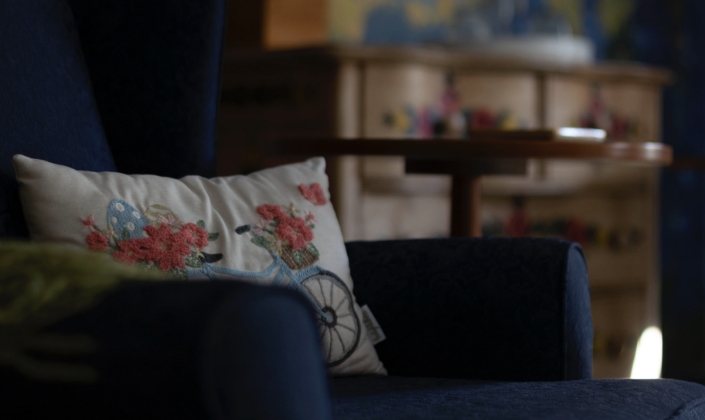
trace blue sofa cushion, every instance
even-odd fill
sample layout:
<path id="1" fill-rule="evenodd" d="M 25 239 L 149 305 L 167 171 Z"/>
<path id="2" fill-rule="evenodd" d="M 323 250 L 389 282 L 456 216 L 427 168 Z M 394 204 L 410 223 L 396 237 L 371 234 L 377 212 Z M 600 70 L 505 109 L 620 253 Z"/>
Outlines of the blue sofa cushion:
<path id="1" fill-rule="evenodd" d="M 70 10 L 63 0 L 34 0 L 30 1 L 0 1 L 0 114 L 0 238 L 26 236 L 11 160 L 14 154 L 20 153 L 37 158 L 47 159 L 79 169 L 101 171 L 115 169 L 95 104 L 89 77 L 83 59 Z"/>
<path id="2" fill-rule="evenodd" d="M 465 419 L 469 418 L 486 419 L 695 419 L 705 418 L 705 386 L 677 380 L 583 380 L 552 382 L 478 382 L 447 379 L 388 377 L 364 377 L 337 378 L 332 381 L 334 419 Z"/>
<path id="3" fill-rule="evenodd" d="M 360 304 L 371 308 L 388 339 L 376 346 L 380 357 L 391 375 L 416 376 L 434 376 L 514 381 L 535 380 L 584 379 L 591 377 L 592 329 L 587 271 L 581 249 L 573 243 L 547 239 L 493 239 L 454 238 L 444 239 L 362 242 L 347 243 L 352 276 L 355 280 L 355 294 Z"/>

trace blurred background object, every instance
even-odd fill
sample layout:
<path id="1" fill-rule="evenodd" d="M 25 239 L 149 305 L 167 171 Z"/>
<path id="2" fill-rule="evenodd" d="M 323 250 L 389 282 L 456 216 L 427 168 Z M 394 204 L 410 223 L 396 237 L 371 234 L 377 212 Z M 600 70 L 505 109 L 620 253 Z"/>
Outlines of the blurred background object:
<path id="1" fill-rule="evenodd" d="M 302 135 L 412 137 L 456 136 L 471 127 L 531 128 L 573 125 L 606 129 L 609 140 L 663 140 L 673 146 L 677 158 L 673 167 L 664 171 L 646 171 L 570 163 L 538 162 L 531 165 L 528 177 L 486 179 L 483 185 L 487 203 L 483 215 L 486 235 L 542 234 L 583 241 L 591 268 L 596 336 L 596 375 L 601 376 L 629 376 L 638 337 L 652 324 L 663 328 L 663 375 L 705 382 L 705 232 L 705 84 L 704 3 L 691 0 L 270 0 L 259 2 L 236 1 L 231 8 L 231 21 L 247 19 L 248 25 L 230 25 L 229 48 L 283 50 L 258 56 L 230 55 L 226 63 L 220 138 L 225 150 L 228 141 L 257 142 L 263 131 Z M 337 208 L 350 238 L 446 235 L 448 181 L 438 177 L 406 176 L 399 160 L 345 158 L 332 163 L 332 178 L 343 198 Z M 241 169 L 254 169 L 255 162 L 240 161 Z M 312 54 L 311 46 L 327 46 Z"/>

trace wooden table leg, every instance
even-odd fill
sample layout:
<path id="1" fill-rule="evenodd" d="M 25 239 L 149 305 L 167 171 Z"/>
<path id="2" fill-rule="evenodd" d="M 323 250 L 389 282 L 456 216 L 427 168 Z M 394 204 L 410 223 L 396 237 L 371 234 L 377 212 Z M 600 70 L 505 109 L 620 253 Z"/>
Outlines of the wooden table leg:
<path id="1" fill-rule="evenodd" d="M 451 203 L 451 236 L 456 237 L 480 237 L 482 233 L 481 219 L 480 215 L 481 211 L 481 193 L 480 176 L 453 175 L 452 180 Z"/>

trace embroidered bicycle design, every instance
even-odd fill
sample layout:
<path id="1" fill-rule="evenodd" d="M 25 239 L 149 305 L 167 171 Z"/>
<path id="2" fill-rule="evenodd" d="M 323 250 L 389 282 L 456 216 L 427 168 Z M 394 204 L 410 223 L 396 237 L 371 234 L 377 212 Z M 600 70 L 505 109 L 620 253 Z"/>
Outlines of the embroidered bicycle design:
<path id="1" fill-rule="evenodd" d="M 91 216 L 81 221 L 90 231 L 84 240 L 90 249 L 111 253 L 114 259 L 166 271 L 174 275 L 194 279 L 235 279 L 284 285 L 298 290 L 313 304 L 319 321 L 320 337 L 329 367 L 337 366 L 350 357 L 359 344 L 361 332 L 360 321 L 354 309 L 354 298 L 349 288 L 336 274 L 315 264 L 319 258 L 319 252 L 313 243 L 314 216 L 310 212 L 303 216 L 292 206 L 287 207 L 270 204 L 261 205 L 256 209 L 261 221 L 255 224 L 239 226 L 235 231 L 239 235 L 250 235 L 251 243 L 266 250 L 272 259 L 271 263 L 260 271 L 239 270 L 214 264 L 224 258 L 222 254 L 204 252 L 205 247 L 218 238 L 219 234 L 206 231 L 204 222 L 188 223 L 182 221 L 167 207 L 153 204 L 141 212 L 124 200 L 114 199 L 108 204 L 106 229 L 99 228 Z M 313 185 L 298 187 L 305 198 L 316 205 L 326 204 L 322 195 Z"/>

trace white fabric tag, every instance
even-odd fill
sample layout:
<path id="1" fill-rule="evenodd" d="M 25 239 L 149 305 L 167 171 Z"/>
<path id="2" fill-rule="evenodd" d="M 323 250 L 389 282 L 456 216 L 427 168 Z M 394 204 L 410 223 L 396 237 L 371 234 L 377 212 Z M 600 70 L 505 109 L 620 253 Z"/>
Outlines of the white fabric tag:
<path id="1" fill-rule="evenodd" d="M 378 322 L 367 305 L 361 307 L 363 322 L 366 328 L 368 337 L 374 346 L 386 339 L 387 338 Z"/>

